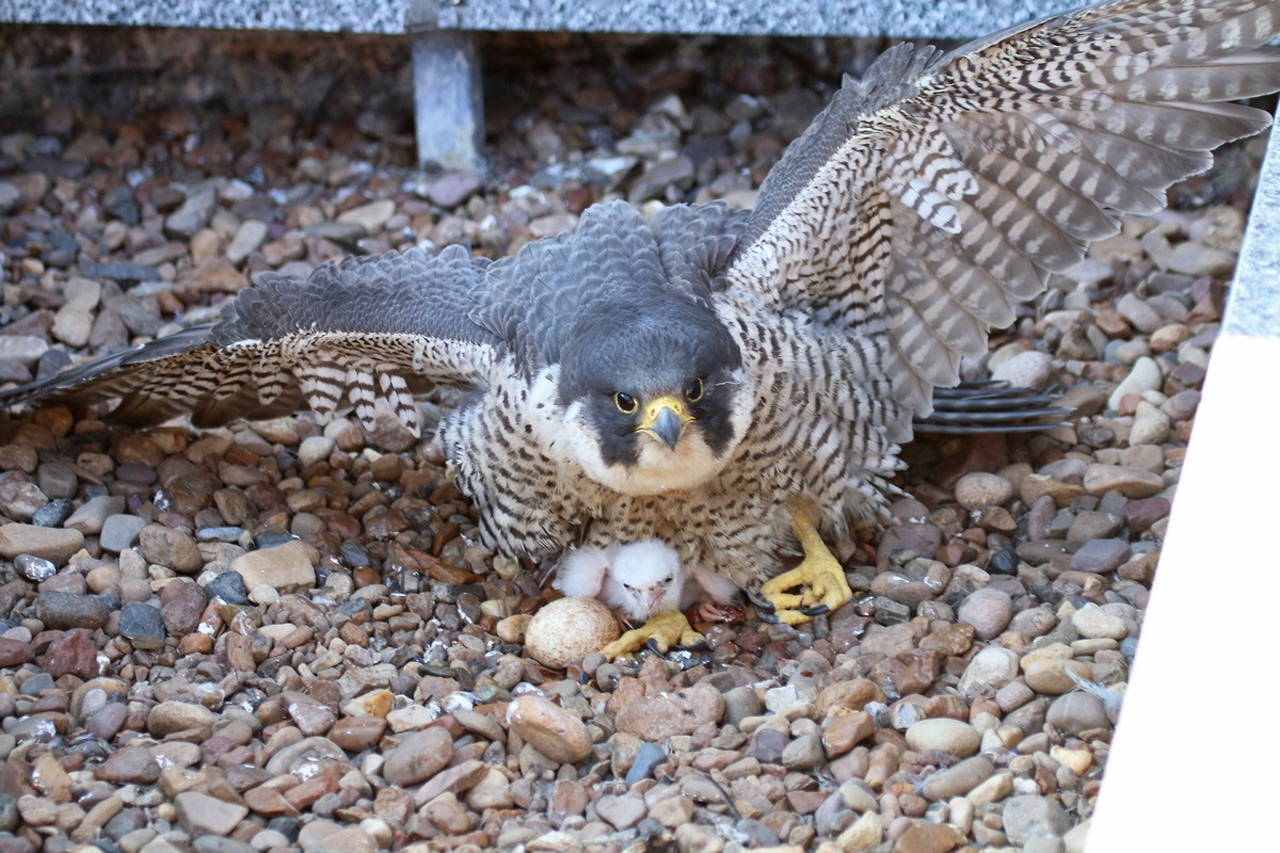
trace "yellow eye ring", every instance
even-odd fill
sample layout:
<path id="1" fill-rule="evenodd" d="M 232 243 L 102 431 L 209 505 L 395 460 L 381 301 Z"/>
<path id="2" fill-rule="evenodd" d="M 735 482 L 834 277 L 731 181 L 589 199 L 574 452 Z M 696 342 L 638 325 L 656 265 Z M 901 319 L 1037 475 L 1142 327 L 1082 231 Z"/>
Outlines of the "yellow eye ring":
<path id="1" fill-rule="evenodd" d="M 622 392 L 616 392 L 614 395 L 614 401 L 615 405 L 619 411 L 625 414 L 634 414 L 638 407 L 638 403 L 636 399 L 630 395 Z"/>
<path id="2" fill-rule="evenodd" d="M 690 402 L 697 402 L 702 398 L 704 391 L 704 386 L 701 378 L 693 380 L 684 390 L 685 398 Z"/>

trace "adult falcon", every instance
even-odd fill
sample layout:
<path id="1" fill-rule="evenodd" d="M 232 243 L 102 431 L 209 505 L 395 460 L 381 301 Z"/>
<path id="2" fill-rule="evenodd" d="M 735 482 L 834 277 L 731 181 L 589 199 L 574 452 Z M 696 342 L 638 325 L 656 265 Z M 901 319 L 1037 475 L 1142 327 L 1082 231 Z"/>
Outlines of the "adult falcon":
<path id="1" fill-rule="evenodd" d="M 1278 56 L 1257 49 L 1277 31 L 1280 3 L 1261 0 L 1118 0 L 1004 32 L 945 55 L 933 48 L 899 45 L 845 86 L 769 174 L 750 213 L 717 205 L 668 207 L 651 218 L 618 201 L 590 207 L 575 232 L 526 245 L 514 256 L 490 263 L 455 245 L 434 256 L 420 249 L 323 265 L 305 278 L 266 273 L 213 323 L 81 365 L 50 380 L 7 391 L 6 404 L 41 398 L 78 403 L 120 401 L 113 415 L 126 423 L 152 424 L 189 411 L 197 427 L 275 416 L 308 406 L 323 418 L 350 404 L 366 424 L 382 397 L 410 429 L 419 429 L 414 394 L 438 385 L 474 391 L 440 422 L 438 437 L 479 513 L 483 540 L 509 555 L 545 559 L 579 546 L 662 539 L 689 565 L 762 590 L 785 622 L 802 622 L 808 605 L 841 606 L 852 595 L 822 536 L 847 536 L 849 521 L 880 515 L 914 415 L 929 410 L 933 387 L 954 385 L 961 356 L 983 353 L 989 329 L 1012 322 L 1014 302 L 1042 292 L 1049 274 L 1072 266 L 1090 241 L 1116 234 L 1121 212 L 1155 213 L 1170 183 L 1209 167 L 1213 147 L 1267 127 L 1267 113 L 1227 102 L 1280 89 Z M 664 614 L 646 628 L 664 644 L 689 627 L 679 614 Z M 800 547 L 805 557 L 797 568 L 774 578 L 779 556 Z"/>

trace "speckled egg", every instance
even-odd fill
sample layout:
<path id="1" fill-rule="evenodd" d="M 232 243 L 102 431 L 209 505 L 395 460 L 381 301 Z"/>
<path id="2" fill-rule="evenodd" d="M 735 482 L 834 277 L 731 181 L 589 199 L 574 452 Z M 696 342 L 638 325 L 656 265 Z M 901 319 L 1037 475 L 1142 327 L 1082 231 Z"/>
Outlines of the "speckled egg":
<path id="1" fill-rule="evenodd" d="M 555 600 L 541 608 L 530 621 L 525 631 L 525 647 L 528 654 L 543 665 L 560 669 L 590 653 L 598 651 L 621 635 L 620 628 L 611 611 L 599 599 L 584 597 L 572 597 Z"/>

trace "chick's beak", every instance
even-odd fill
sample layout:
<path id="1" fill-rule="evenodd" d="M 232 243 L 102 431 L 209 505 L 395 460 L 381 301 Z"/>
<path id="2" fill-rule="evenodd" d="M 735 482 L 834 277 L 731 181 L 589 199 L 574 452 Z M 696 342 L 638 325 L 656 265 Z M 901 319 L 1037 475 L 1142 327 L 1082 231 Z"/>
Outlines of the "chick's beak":
<path id="1" fill-rule="evenodd" d="M 694 418 L 688 411 L 683 401 L 675 396 L 668 395 L 652 399 L 646 407 L 637 431 L 645 432 L 659 439 L 669 448 L 674 450 L 686 427 Z"/>

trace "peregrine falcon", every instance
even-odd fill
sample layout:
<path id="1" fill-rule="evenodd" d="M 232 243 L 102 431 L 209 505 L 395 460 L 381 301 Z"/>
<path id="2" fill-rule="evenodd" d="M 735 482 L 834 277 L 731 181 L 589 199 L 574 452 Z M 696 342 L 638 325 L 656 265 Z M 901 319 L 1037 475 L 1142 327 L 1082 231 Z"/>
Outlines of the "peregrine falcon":
<path id="1" fill-rule="evenodd" d="M 1280 28 L 1280 3 L 1263 0 L 1118 0 L 1006 31 L 948 53 L 900 44 L 840 91 L 766 178 L 752 212 L 717 204 L 668 207 L 650 218 L 620 202 L 604 202 L 585 211 L 575 232 L 528 244 L 513 256 L 490 262 L 454 245 L 434 256 L 420 249 L 323 265 L 305 278 L 268 273 L 227 308 L 221 320 L 84 364 L 54 378 L 5 392 L 3 404 L 41 399 L 94 404 L 116 400 L 115 419 L 149 425 L 189 411 L 197 427 L 274 416 L 308 407 L 323 418 L 348 405 L 368 423 L 380 398 L 415 432 L 420 426 L 414 395 L 437 385 L 468 389 L 469 396 L 440 422 L 438 435 L 461 487 L 476 503 L 483 540 L 508 555 L 547 559 L 572 548 L 659 539 L 674 548 L 685 565 L 763 590 L 785 622 L 803 622 L 809 605 L 839 606 L 851 598 L 842 568 L 822 539 L 847 535 L 850 521 L 881 516 L 915 414 L 929 411 L 933 388 L 956 384 L 960 357 L 983 352 L 989 329 L 1011 323 L 1014 303 L 1043 291 L 1048 275 L 1075 264 L 1089 242 L 1118 233 L 1120 213 L 1161 210 L 1170 183 L 1208 168 L 1216 145 L 1263 130 L 1267 113 L 1230 102 L 1280 89 L 1280 60 L 1260 47 Z M 663 612 L 649 626 L 661 644 L 687 630 L 682 616 Z M 780 552 L 804 552 L 800 566 L 775 578 Z"/>

